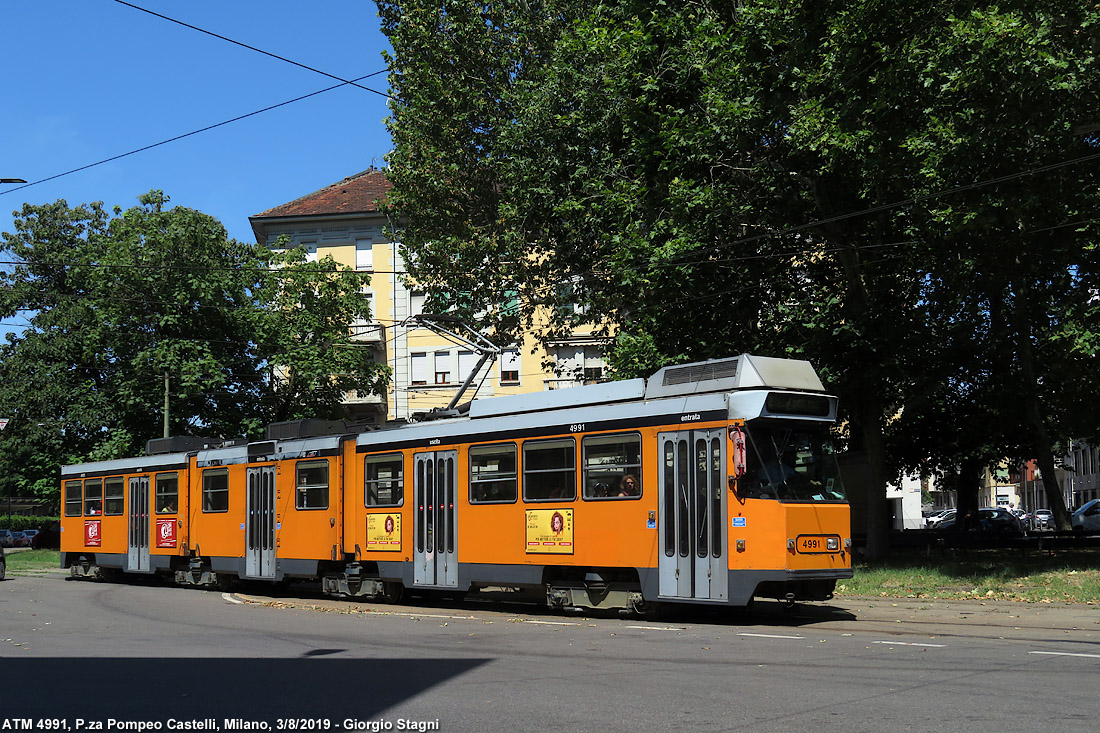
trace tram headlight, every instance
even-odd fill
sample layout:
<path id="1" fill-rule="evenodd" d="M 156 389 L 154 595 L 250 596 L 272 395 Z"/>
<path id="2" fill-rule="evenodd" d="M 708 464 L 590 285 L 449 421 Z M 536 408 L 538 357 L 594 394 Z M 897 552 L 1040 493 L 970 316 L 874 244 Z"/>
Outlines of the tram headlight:
<path id="1" fill-rule="evenodd" d="M 834 552 L 839 550 L 840 542 L 839 537 L 828 537 L 826 541 L 826 550 Z"/>

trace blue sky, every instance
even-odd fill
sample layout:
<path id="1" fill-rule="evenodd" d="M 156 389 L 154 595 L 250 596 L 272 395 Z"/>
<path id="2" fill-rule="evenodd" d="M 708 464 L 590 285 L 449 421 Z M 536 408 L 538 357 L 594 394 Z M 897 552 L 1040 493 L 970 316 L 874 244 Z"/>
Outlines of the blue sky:
<path id="1" fill-rule="evenodd" d="M 5 56 L 0 66 L 0 177 L 37 181 L 339 84 L 333 79 L 108 0 L 3 0 L 0 4 L 0 39 Z M 311 192 L 374 165 L 380 167 L 392 144 L 385 126 L 386 98 L 346 85 L 313 97 L 86 170 L 27 187 L 0 183 L 0 231 L 13 232 L 12 212 L 26 203 L 103 201 L 107 206 L 133 207 L 138 195 L 155 188 L 165 190 L 174 205 L 193 207 L 220 219 L 233 238 L 254 241 L 247 217 Z M 385 69 L 381 51 L 388 48 L 374 1 L 328 0 L 312 4 L 296 0 L 130 0 L 133 4 L 348 80 Z M 384 93 L 388 88 L 385 73 L 360 83 Z M 19 329 L 19 321 L 0 323 L 0 333 Z"/>

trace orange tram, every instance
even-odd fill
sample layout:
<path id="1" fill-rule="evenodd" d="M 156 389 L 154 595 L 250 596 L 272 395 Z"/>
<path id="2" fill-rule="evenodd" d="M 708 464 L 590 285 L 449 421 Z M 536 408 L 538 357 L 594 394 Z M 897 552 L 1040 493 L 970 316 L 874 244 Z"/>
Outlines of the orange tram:
<path id="1" fill-rule="evenodd" d="M 308 434 L 318 421 L 275 424 L 262 442 L 210 441 L 190 437 L 152 440 L 145 456 L 63 467 L 62 563 L 76 577 L 127 573 L 168 575 L 181 584 L 230 586 L 234 581 L 319 581 L 325 593 L 396 602 L 405 591 L 463 593 L 491 587 L 537 593 L 553 608 L 650 610 L 663 602 L 745 606 L 758 596 L 794 601 L 830 599 L 837 580 L 852 577 L 850 511 L 829 438 L 837 407 L 808 362 L 746 355 L 664 368 L 651 377 L 530 394 L 475 400 L 460 414 L 356 433 Z"/>

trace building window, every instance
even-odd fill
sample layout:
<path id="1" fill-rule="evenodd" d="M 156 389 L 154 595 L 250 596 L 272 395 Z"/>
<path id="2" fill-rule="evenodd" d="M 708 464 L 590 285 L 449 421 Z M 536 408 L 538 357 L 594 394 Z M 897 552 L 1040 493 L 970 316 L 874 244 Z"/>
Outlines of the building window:
<path id="1" fill-rule="evenodd" d="M 361 271 L 373 271 L 373 240 L 356 240 L 355 265 L 355 269 Z"/>
<path id="2" fill-rule="evenodd" d="M 635 498 L 641 495 L 641 482 L 640 436 L 636 434 L 590 436 L 583 440 L 583 482 L 585 499 L 625 498 Z"/>
<path id="3" fill-rule="evenodd" d="M 473 351 L 461 350 L 458 353 L 458 381 L 464 382 L 466 379 L 470 378 L 473 371 L 477 364 L 477 356 Z"/>
<path id="4" fill-rule="evenodd" d="M 229 507 L 229 492 L 228 471 L 227 467 L 203 470 L 202 479 L 202 512 L 207 513 L 227 512 Z"/>
<path id="5" fill-rule="evenodd" d="M 450 352 L 436 352 L 435 357 L 435 384 L 449 384 L 451 380 L 451 356 Z"/>
<path id="6" fill-rule="evenodd" d="M 428 373 L 427 360 L 427 354 L 423 352 L 410 354 L 411 368 L 411 385 L 426 385 Z"/>
<path id="7" fill-rule="evenodd" d="M 301 461 L 296 466 L 296 508 L 300 510 L 306 510 L 327 509 L 329 500 L 329 464 L 327 460 Z"/>
<path id="8" fill-rule="evenodd" d="M 302 242 L 301 246 L 305 251 L 306 256 L 305 261 L 311 263 L 318 261 L 318 251 L 316 242 Z"/>
<path id="9" fill-rule="evenodd" d="M 102 479 L 95 479 L 85 481 L 84 508 L 84 514 L 93 516 L 102 514 L 103 483 Z"/>
<path id="10" fill-rule="evenodd" d="M 525 501 L 570 501 L 576 498 L 576 479 L 575 442 L 572 438 L 524 443 L 523 449 L 523 493 Z"/>
<path id="11" fill-rule="evenodd" d="M 162 473 L 155 476 L 155 510 L 157 514 L 178 514 L 178 473 Z"/>
<path id="12" fill-rule="evenodd" d="M 360 294 L 365 307 L 365 315 L 354 319 L 352 325 L 352 336 L 363 336 L 368 335 L 373 332 L 376 328 L 373 317 L 375 312 L 373 302 L 373 294 L 364 290 Z"/>
<path id="13" fill-rule="evenodd" d="M 476 446 L 469 448 L 470 478 L 470 503 L 490 503 L 513 502 L 517 499 L 517 482 L 516 447 L 513 443 L 493 445 Z"/>
<path id="14" fill-rule="evenodd" d="M 423 292 L 412 292 L 410 295 L 410 316 L 417 316 L 423 313 L 426 297 Z"/>
<path id="15" fill-rule="evenodd" d="M 506 349 L 502 351 L 500 362 L 500 381 L 503 383 L 518 383 L 520 380 L 520 352 L 516 349 Z"/>
<path id="16" fill-rule="evenodd" d="M 81 516 L 82 510 L 82 482 L 78 480 L 65 482 L 65 516 Z"/>
<path id="17" fill-rule="evenodd" d="M 365 492 L 364 496 L 365 506 L 400 506 L 403 502 L 403 460 L 401 454 L 391 454 L 378 456 L 367 456 L 364 461 Z"/>
<path id="18" fill-rule="evenodd" d="M 114 477 L 105 479 L 105 492 L 104 511 L 105 515 L 113 516 L 122 515 L 124 510 L 124 479 L 120 477 Z"/>

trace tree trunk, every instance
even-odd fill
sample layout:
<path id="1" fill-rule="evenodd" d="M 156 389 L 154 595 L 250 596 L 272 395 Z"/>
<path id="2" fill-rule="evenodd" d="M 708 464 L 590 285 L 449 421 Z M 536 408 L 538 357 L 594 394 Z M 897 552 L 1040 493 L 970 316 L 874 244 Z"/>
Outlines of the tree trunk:
<path id="1" fill-rule="evenodd" d="M 875 561 L 884 558 L 889 550 L 889 541 L 888 506 L 886 500 L 885 441 L 882 425 L 882 411 L 877 399 L 872 398 L 861 402 L 858 410 L 863 446 L 866 452 L 868 467 L 867 501 L 866 505 L 867 533 L 865 554 L 866 560 Z"/>
<path id="2" fill-rule="evenodd" d="M 1018 361 L 1020 369 L 1020 396 L 1024 413 L 1025 426 L 1031 436 L 1045 494 L 1057 529 L 1068 532 L 1071 528 L 1070 518 L 1055 470 L 1054 448 L 1042 416 L 1035 373 L 1034 348 L 1032 341 L 1028 298 L 1029 290 L 1026 283 L 1018 288 L 1015 329 Z"/>
<path id="3" fill-rule="evenodd" d="M 962 520 L 967 513 L 975 512 L 979 507 L 978 495 L 983 467 L 981 461 L 974 459 L 966 459 L 960 465 L 957 477 L 956 496 L 957 501 L 956 510 L 956 527 L 962 529 L 964 524 Z"/>

